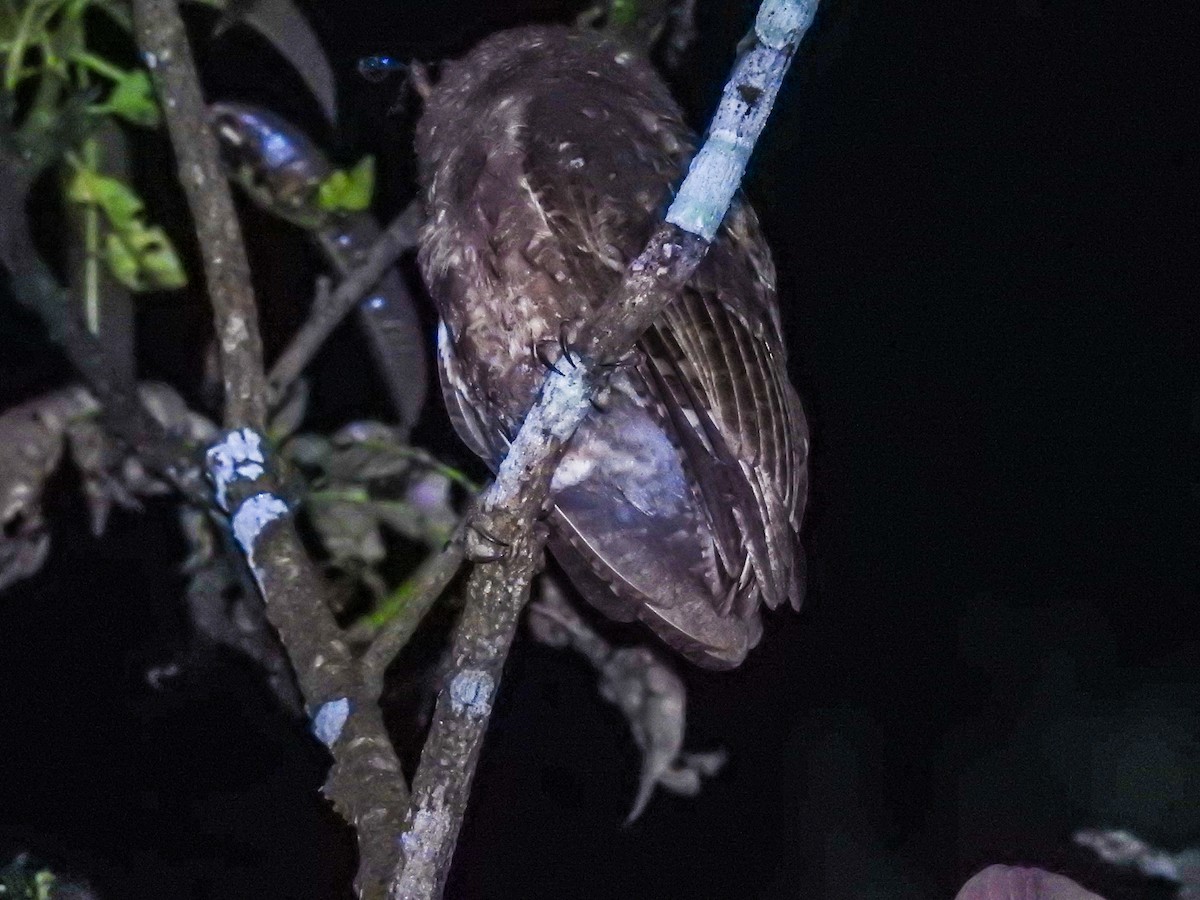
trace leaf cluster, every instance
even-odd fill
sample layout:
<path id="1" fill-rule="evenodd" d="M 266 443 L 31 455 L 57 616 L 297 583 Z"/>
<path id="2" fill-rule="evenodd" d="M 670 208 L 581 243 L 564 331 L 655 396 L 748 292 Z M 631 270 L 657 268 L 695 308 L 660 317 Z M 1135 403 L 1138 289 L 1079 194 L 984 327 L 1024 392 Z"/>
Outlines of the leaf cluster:
<path id="1" fill-rule="evenodd" d="M 104 241 L 103 256 L 112 275 L 122 284 L 134 291 L 180 289 L 187 284 L 186 272 L 169 238 L 161 226 L 147 224 L 144 202 L 127 183 L 117 178 L 105 175 L 81 161 L 74 160 L 74 173 L 67 186 L 67 196 L 70 201 L 100 210 L 104 215 L 107 231 Z"/>
<path id="2" fill-rule="evenodd" d="M 127 32 L 132 29 L 128 8 L 117 0 L 0 0 L 0 63 L 8 124 L 18 147 L 47 146 L 47 135 L 64 133 L 71 136 L 39 163 L 66 165 L 69 175 L 64 181 L 64 200 L 83 206 L 90 219 L 87 254 L 101 258 L 114 278 L 132 291 L 170 290 L 186 285 L 187 276 L 171 240 L 162 227 L 147 222 L 144 203 L 130 183 L 103 172 L 95 144 L 88 135 L 109 120 L 141 128 L 159 128 L 161 115 L 148 72 L 141 68 L 123 68 L 93 49 L 88 39 L 89 11 L 98 11 Z M 82 128 L 63 129 L 64 121 L 82 112 Z"/>
<path id="3" fill-rule="evenodd" d="M 369 209 L 373 197 L 375 184 L 375 161 L 373 156 L 367 154 L 350 170 L 336 170 L 318 186 L 318 206 L 327 212 L 359 212 Z"/>

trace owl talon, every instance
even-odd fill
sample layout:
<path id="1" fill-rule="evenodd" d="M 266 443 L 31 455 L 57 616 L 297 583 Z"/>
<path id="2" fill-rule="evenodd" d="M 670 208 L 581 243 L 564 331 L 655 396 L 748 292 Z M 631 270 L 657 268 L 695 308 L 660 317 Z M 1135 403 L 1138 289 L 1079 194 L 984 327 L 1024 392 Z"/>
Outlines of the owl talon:
<path id="1" fill-rule="evenodd" d="M 466 552 L 471 561 L 476 563 L 495 562 L 503 559 L 507 554 L 510 544 L 493 534 L 482 521 L 474 520 L 467 525 L 466 546 Z"/>
<path id="2" fill-rule="evenodd" d="M 559 338 L 560 358 L 565 360 L 572 368 L 576 368 L 576 362 L 570 351 L 569 346 L 570 342 L 568 338 L 569 327 L 565 321 L 560 324 Z"/>
<path id="3" fill-rule="evenodd" d="M 597 368 L 608 370 L 613 370 L 621 368 L 631 368 L 636 367 L 644 363 L 646 359 L 645 355 L 641 349 L 635 347 L 623 355 L 614 360 L 608 360 L 597 363 Z"/>
<path id="4" fill-rule="evenodd" d="M 600 413 L 605 413 L 610 409 L 611 389 L 605 385 L 603 388 L 593 395 L 590 399 L 590 403 L 595 410 Z"/>
<path id="5" fill-rule="evenodd" d="M 545 350 L 545 346 L 553 342 L 545 341 L 536 342 L 532 347 L 532 354 L 535 362 L 549 371 L 552 371 L 560 376 L 564 374 L 546 354 Z"/>

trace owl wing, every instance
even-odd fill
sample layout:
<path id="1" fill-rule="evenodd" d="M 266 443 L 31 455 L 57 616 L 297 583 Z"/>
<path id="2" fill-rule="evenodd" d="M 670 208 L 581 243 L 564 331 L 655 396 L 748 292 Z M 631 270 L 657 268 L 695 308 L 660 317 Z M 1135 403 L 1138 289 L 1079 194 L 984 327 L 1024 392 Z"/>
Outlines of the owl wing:
<path id="1" fill-rule="evenodd" d="M 489 464 L 494 469 L 507 452 L 509 442 L 502 428 L 486 424 L 479 413 L 480 403 L 462 369 L 446 324 L 444 320 L 439 323 L 438 334 L 438 361 L 443 398 L 447 413 L 456 432 L 472 452 Z"/>
<path id="2" fill-rule="evenodd" d="M 788 597 L 797 608 L 803 596 L 803 559 L 798 536 L 806 496 L 808 428 L 799 400 L 789 382 L 774 296 L 774 275 L 753 212 L 741 204 L 733 210 L 719 240 L 680 298 L 670 305 L 642 341 L 647 379 L 672 424 L 674 435 L 700 485 L 726 592 L 718 611 L 751 616 L 760 598 L 771 609 Z"/>

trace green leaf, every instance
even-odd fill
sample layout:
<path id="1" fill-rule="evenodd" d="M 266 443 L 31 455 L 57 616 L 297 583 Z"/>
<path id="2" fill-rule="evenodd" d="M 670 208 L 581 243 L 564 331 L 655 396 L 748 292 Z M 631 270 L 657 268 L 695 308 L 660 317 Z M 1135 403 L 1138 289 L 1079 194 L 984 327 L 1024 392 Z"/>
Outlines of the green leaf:
<path id="1" fill-rule="evenodd" d="M 139 251 L 142 265 L 152 283 L 157 289 L 168 290 L 181 288 L 187 284 L 186 273 L 170 240 L 161 226 L 149 226 L 137 233 L 134 243 Z"/>
<path id="2" fill-rule="evenodd" d="M 105 256 L 111 272 L 123 284 L 133 291 L 169 290 L 184 287 L 187 282 L 186 273 L 170 240 L 160 226 L 148 226 L 137 219 L 129 228 L 110 232 L 106 237 Z"/>
<path id="3" fill-rule="evenodd" d="M 56 895 L 55 886 L 57 879 L 54 873 L 49 870 L 40 870 L 34 877 L 35 897 L 39 900 L 49 900 Z"/>
<path id="4" fill-rule="evenodd" d="M 67 197 L 74 202 L 99 207 L 104 213 L 109 229 L 105 237 L 104 256 L 111 272 L 119 282 L 134 291 L 167 290 L 183 287 L 187 282 L 186 272 L 169 238 L 161 227 L 148 225 L 144 219 L 144 204 L 133 188 L 116 178 L 102 174 L 85 166 L 77 166 L 67 189 Z"/>
<path id="5" fill-rule="evenodd" d="M 78 167 L 68 187 L 68 198 L 77 203 L 99 206 L 115 229 L 123 230 L 139 219 L 144 210 L 144 205 L 133 188 L 118 179 L 104 175 L 90 168 Z"/>
<path id="6" fill-rule="evenodd" d="M 114 233 L 110 233 L 106 236 L 105 259 L 111 273 L 121 284 L 134 291 L 144 290 L 144 282 L 142 278 L 136 255 L 131 248 Z"/>
<path id="7" fill-rule="evenodd" d="M 136 125 L 147 127 L 157 127 L 160 122 L 160 114 L 148 73 L 141 70 L 133 70 L 126 73 L 115 85 L 105 105 L 108 111 Z"/>
<path id="8" fill-rule="evenodd" d="M 375 165 L 373 156 L 367 155 L 351 171 L 336 170 L 320 184 L 318 192 L 318 204 L 321 209 L 331 212 L 356 212 L 368 209 L 373 195 L 375 179 Z"/>
<path id="9" fill-rule="evenodd" d="M 608 16 L 610 25 L 621 26 L 633 25 L 638 20 L 638 6 L 635 0 L 612 0 Z"/>

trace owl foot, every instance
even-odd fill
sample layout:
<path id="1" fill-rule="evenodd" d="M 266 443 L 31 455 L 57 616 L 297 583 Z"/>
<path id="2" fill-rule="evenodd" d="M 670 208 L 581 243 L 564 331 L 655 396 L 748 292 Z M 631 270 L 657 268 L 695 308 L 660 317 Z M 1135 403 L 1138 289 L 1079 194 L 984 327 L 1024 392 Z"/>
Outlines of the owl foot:
<path id="1" fill-rule="evenodd" d="M 547 347 L 555 344 L 554 341 L 543 340 L 534 343 L 531 348 L 531 351 L 534 362 L 547 370 L 561 376 L 563 372 L 550 357 L 547 352 Z"/>
<path id="2" fill-rule="evenodd" d="M 558 363 L 564 362 L 572 369 L 576 368 L 576 361 L 578 354 L 573 354 L 570 348 L 573 326 L 564 320 L 560 324 L 558 340 L 543 339 L 535 342 L 531 348 L 534 361 L 546 369 L 560 375 L 564 374 Z M 551 348 L 557 348 L 557 359 L 551 359 L 550 352 Z"/>
<path id="3" fill-rule="evenodd" d="M 560 323 L 559 337 L 558 341 L 561 354 L 561 359 L 565 360 L 572 369 L 576 367 L 575 359 L 572 355 L 570 349 L 571 340 L 569 336 L 572 329 L 566 321 Z"/>
<path id="4" fill-rule="evenodd" d="M 510 544 L 492 533 L 481 518 L 475 517 L 467 523 L 466 533 L 465 552 L 468 559 L 475 563 L 495 562 L 504 559 L 507 554 Z"/>
<path id="5" fill-rule="evenodd" d="M 634 348 L 624 355 L 614 360 L 605 361 L 597 364 L 598 368 L 606 370 L 616 370 L 628 368 L 635 368 L 643 364 L 646 358 L 644 352 L 637 348 Z"/>

